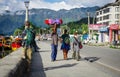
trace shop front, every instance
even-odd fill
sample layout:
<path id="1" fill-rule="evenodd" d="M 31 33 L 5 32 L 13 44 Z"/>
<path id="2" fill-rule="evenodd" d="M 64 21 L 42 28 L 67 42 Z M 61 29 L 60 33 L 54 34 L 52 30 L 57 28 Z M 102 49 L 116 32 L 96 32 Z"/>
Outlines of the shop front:
<path id="1" fill-rule="evenodd" d="M 106 26 L 103 24 L 90 24 L 89 27 L 90 31 L 91 29 L 92 31 L 91 35 L 92 33 L 92 38 L 96 40 L 98 43 L 102 41 L 103 43 L 103 35 L 101 35 L 99 29 L 100 31 L 100 28 Z M 104 31 L 105 27 L 104 29 L 102 28 L 101 31 Z"/>
<path id="2" fill-rule="evenodd" d="M 117 24 L 111 24 L 109 28 L 109 42 L 111 43 L 115 43 L 120 40 L 119 35 L 120 37 L 120 32 L 119 25 Z"/>
<path id="3" fill-rule="evenodd" d="M 99 38 L 99 42 L 109 42 L 109 38 L 108 40 L 109 36 L 108 31 L 108 27 L 106 26 L 102 26 L 99 30 L 100 33 Z"/>

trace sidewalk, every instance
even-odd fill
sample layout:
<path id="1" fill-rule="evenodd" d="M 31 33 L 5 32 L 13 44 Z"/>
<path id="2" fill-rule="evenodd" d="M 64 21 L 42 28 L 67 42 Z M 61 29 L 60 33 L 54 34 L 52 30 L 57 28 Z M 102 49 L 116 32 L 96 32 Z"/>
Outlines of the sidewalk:
<path id="1" fill-rule="evenodd" d="M 51 55 L 51 49 L 50 44 L 45 43 L 40 41 L 38 44 L 41 49 L 39 51 L 41 52 L 35 52 L 33 55 L 32 63 L 31 66 L 30 77 L 113 77 L 107 73 L 104 72 L 95 67 L 92 66 L 91 63 L 88 62 L 82 59 L 81 61 L 78 61 L 71 59 L 72 52 L 69 52 L 68 56 L 69 58 L 69 60 L 63 60 L 62 50 L 61 52 L 60 48 L 58 48 L 58 50 L 57 61 L 53 62 L 51 62 L 50 53 Z"/>

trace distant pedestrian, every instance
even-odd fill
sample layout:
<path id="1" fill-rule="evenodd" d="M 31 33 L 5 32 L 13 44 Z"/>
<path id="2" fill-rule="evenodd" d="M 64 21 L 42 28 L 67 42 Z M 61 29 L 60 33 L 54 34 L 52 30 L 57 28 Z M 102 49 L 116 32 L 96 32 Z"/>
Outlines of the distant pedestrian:
<path id="1" fill-rule="evenodd" d="M 60 38 L 61 38 L 61 44 L 62 42 L 61 46 L 61 50 L 63 50 L 63 54 L 64 60 L 67 60 L 68 59 L 68 55 L 67 57 L 68 53 L 69 49 L 70 51 L 70 37 L 68 33 L 67 35 L 67 30 L 65 28 L 64 32 Z"/>
<path id="2" fill-rule="evenodd" d="M 51 53 L 51 61 L 55 61 L 57 56 L 57 52 L 58 44 L 58 39 L 57 28 L 57 24 L 54 24 L 53 29 L 52 27 L 52 32 L 51 36 L 52 40 L 51 47 L 52 52 Z"/>
<path id="3" fill-rule="evenodd" d="M 78 35 L 78 34 L 77 30 L 74 34 L 73 43 L 72 42 L 73 47 L 72 45 L 73 49 L 73 53 L 72 57 L 78 61 L 79 61 L 81 57 L 80 54 L 80 49 L 79 44 L 81 43 L 80 38 Z"/>

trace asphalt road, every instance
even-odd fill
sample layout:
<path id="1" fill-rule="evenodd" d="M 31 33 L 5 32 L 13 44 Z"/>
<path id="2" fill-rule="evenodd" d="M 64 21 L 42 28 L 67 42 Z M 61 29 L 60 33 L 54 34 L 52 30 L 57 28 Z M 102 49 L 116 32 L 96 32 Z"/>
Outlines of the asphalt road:
<path id="1" fill-rule="evenodd" d="M 67 60 L 63 60 L 63 56 L 62 53 L 60 49 L 60 42 L 59 45 L 58 50 L 57 61 L 53 62 L 51 62 L 50 57 L 51 52 L 50 41 L 37 41 L 38 46 L 41 48 L 38 52 L 33 53 L 33 57 L 31 67 L 31 71 L 24 77 L 120 77 L 120 50 L 116 49 L 112 49 L 108 47 L 100 47 L 90 46 L 84 45 L 83 49 L 81 49 L 81 55 L 82 59 L 79 61 L 77 61 L 71 58 L 72 52 L 72 48 L 68 54 L 68 58 L 70 58 L 66 61 Z M 91 59 L 92 61 L 92 62 L 85 60 L 86 59 Z"/>
<path id="2" fill-rule="evenodd" d="M 81 54 L 88 57 L 95 57 L 99 58 L 96 62 L 107 67 L 111 68 L 112 69 L 120 72 L 120 49 L 113 49 L 108 47 L 100 46 L 83 46 L 85 47 L 81 50 Z"/>
<path id="3" fill-rule="evenodd" d="M 95 62 L 110 68 L 119 72 L 120 72 L 120 49 L 114 49 L 110 48 L 107 46 L 92 46 L 84 45 L 80 52 L 81 52 L 81 56 L 85 57 L 86 58 L 90 58 L 94 59 L 93 62 Z M 45 42 L 50 44 L 50 41 L 43 41 Z M 60 45 L 61 46 L 59 42 L 59 48 L 57 49 L 60 49 Z M 72 52 L 72 46 L 70 51 Z"/>

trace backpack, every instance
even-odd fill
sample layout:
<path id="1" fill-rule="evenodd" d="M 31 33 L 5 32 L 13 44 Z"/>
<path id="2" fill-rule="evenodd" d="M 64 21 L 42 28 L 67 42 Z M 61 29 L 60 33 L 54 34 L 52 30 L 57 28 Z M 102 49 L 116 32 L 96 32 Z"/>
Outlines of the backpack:
<path id="1" fill-rule="evenodd" d="M 29 29 L 29 31 L 28 29 L 26 35 L 27 39 L 26 40 L 29 45 L 34 39 L 34 32 L 33 34 L 32 30 Z"/>
<path id="2" fill-rule="evenodd" d="M 69 37 L 65 37 L 65 40 L 64 40 L 66 44 L 70 44 L 70 38 Z"/>

